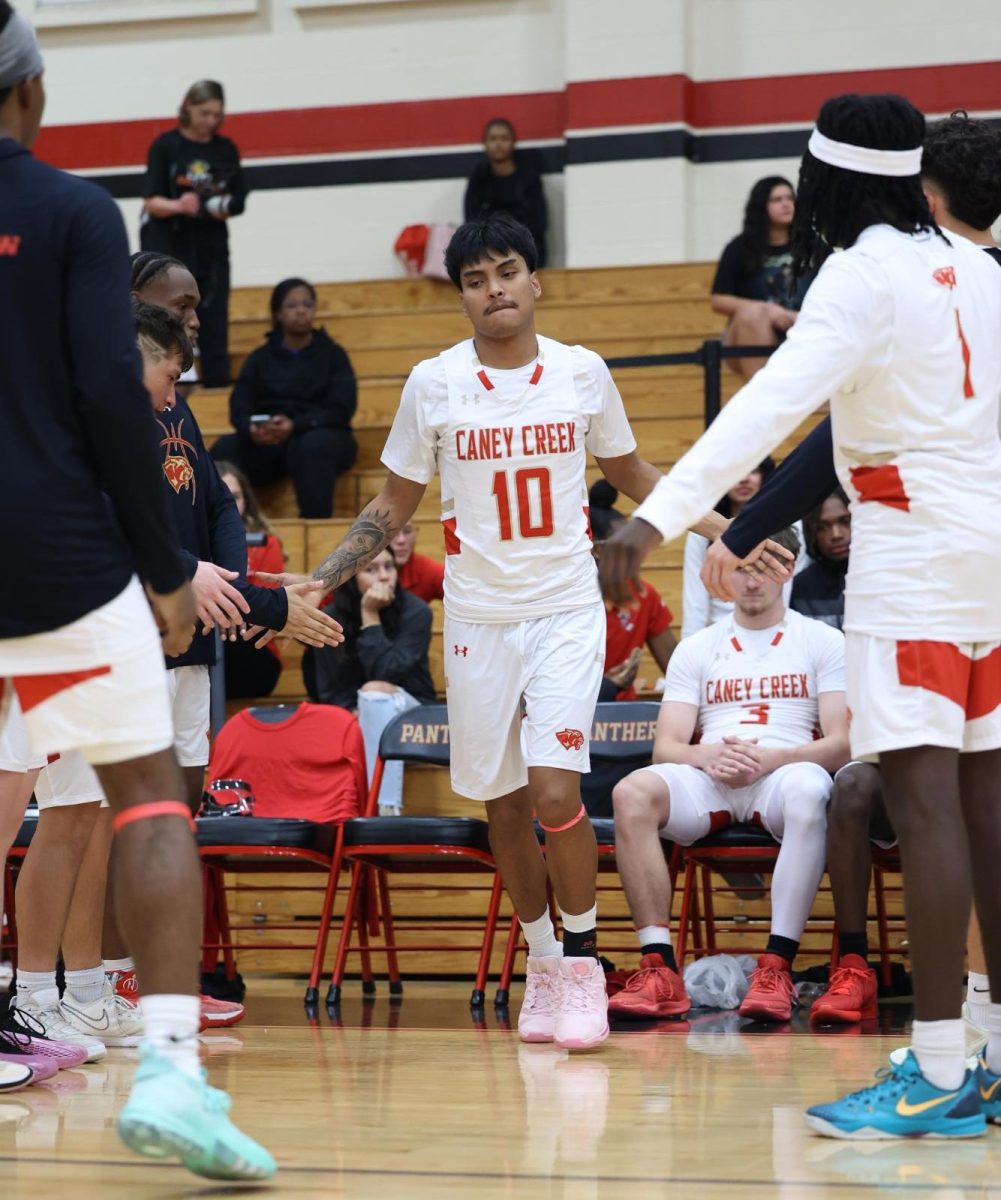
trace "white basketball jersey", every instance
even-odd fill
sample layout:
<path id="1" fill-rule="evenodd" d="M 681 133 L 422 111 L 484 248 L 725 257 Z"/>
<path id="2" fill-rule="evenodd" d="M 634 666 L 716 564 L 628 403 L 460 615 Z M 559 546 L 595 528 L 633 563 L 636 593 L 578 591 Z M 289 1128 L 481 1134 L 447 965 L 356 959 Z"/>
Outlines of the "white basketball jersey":
<path id="1" fill-rule="evenodd" d="M 540 336 L 538 359 L 515 371 L 481 367 L 471 339 L 419 364 L 410 375 L 381 459 L 389 471 L 424 485 L 440 470 L 446 561 L 444 600 L 447 615 L 470 622 L 500 623 L 536 619 L 601 601 L 591 549 L 585 476 L 586 452 L 609 459 L 632 452 L 636 445 L 618 392 L 601 357 L 579 346 L 570 347 Z"/>
<path id="2" fill-rule="evenodd" d="M 783 622 L 766 630 L 748 630 L 728 617 L 680 642 L 669 662 L 663 699 L 698 706 L 697 730 L 702 743 L 715 744 L 732 735 L 773 747 L 800 747 L 819 735 L 818 697 L 826 692 L 845 692 L 845 639 L 841 631 L 788 609 Z"/>

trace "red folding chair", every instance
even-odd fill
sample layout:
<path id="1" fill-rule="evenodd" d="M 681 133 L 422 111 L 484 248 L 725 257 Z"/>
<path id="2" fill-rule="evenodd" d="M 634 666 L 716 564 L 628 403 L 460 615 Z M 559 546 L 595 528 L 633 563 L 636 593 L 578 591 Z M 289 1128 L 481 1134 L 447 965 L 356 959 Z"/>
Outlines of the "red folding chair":
<path id="1" fill-rule="evenodd" d="M 0 915 L 0 961 L 10 960 L 16 970 L 18 946 L 16 918 L 15 893 L 16 876 L 30 844 L 37 825 L 38 814 L 37 809 L 31 808 L 26 813 L 20 829 L 10 850 L 3 867 L 2 908 Z"/>
<path id="2" fill-rule="evenodd" d="M 365 816 L 348 821 L 344 827 L 344 857 L 351 865 L 351 881 L 341 928 L 334 968 L 326 998 L 328 1008 L 339 1005 L 348 953 L 361 953 L 363 993 L 371 994 L 376 988 L 367 957 L 376 952 L 386 954 L 390 995 L 402 994 L 398 953 L 479 951 L 479 959 L 470 1003 L 473 1008 L 482 1007 L 503 890 L 489 846 L 487 822 L 476 818 L 438 817 L 375 817 L 386 762 L 421 763 L 447 768 L 449 761 L 448 725 L 446 705 L 425 705 L 401 714 L 388 725 L 382 735 Z M 392 911 L 391 876 L 434 876 L 436 880 L 470 872 L 490 874 L 491 879 L 485 924 L 407 921 L 408 931 L 428 933 L 479 932 L 477 943 L 456 945 L 452 940 L 399 944 Z M 451 886 L 468 892 L 468 882 Z M 380 937 L 381 945 L 372 944 L 373 937 Z M 357 931 L 358 947 L 351 945 Z"/>

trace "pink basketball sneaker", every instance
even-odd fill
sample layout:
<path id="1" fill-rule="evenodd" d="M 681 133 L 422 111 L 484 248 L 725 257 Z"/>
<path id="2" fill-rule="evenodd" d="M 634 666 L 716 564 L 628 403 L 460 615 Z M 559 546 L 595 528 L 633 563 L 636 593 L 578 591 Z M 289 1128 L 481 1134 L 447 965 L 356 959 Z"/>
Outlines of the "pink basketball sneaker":
<path id="1" fill-rule="evenodd" d="M 559 1046 L 566 1049 L 589 1049 L 597 1046 L 608 1037 L 609 1030 L 607 1014 L 608 1002 L 603 968 L 597 959 L 569 957 L 561 959 L 559 974 L 559 1003 L 555 1021 L 553 1040 Z"/>
<path id="2" fill-rule="evenodd" d="M 527 961 L 526 984 L 524 997 L 518 1019 L 518 1031 L 522 1042 L 552 1042 L 560 992 L 559 974 L 562 958 L 557 956 L 543 957 L 529 956 Z"/>

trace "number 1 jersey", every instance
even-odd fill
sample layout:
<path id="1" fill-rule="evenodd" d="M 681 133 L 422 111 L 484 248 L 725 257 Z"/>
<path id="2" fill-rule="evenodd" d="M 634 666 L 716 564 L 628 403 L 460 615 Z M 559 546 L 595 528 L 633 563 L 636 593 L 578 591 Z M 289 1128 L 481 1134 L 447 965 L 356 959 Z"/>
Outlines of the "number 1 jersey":
<path id="1" fill-rule="evenodd" d="M 407 381 L 381 460 L 391 472 L 418 483 L 428 484 L 438 468 L 441 477 L 442 517 L 446 555 L 444 602 L 448 616 L 467 622 L 502 623 L 536 619 L 600 602 L 590 534 L 585 476 L 586 451 L 600 458 L 620 457 L 637 448 L 620 396 L 602 359 L 594 352 L 538 336 L 538 358 L 515 371 L 482 367 L 470 339 L 415 367 Z"/>

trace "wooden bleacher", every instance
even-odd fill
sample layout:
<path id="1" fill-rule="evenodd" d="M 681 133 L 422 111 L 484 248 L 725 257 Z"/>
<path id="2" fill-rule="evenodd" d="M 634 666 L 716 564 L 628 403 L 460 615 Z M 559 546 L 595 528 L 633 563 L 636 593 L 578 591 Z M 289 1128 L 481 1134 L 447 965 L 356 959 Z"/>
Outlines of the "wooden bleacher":
<path id="1" fill-rule="evenodd" d="M 290 571 L 310 573 L 344 534 L 356 512 L 378 492 L 385 473 L 378 461 L 407 373 L 416 362 L 469 335 L 452 285 L 424 278 L 318 285 L 317 321 L 348 351 L 360 383 L 358 409 L 353 425 L 360 450 L 355 468 L 338 481 L 333 521 L 308 521 L 298 518 L 289 482 L 257 492 L 284 546 Z M 688 351 L 719 333 L 721 324 L 707 302 L 714 264 L 682 264 L 644 267 L 545 271 L 537 321 L 542 332 L 559 340 L 582 343 L 607 357 Z M 629 368 L 614 372 L 644 458 L 667 470 L 703 430 L 702 372 L 696 367 Z M 231 360 L 233 376 L 270 327 L 267 288 L 243 288 L 231 296 Z M 406 773 L 405 805 L 412 815 L 469 815 L 468 803 L 453 796 L 444 772 L 410 767 Z M 233 909 L 260 922 L 264 938 L 268 917 L 311 911 L 313 902 L 297 891 L 261 893 L 241 887 Z M 682 542 L 659 549 L 643 573 L 659 589 L 680 626 Z M 228 389 L 198 389 L 189 397 L 208 445 L 228 430 Z M 416 515 L 420 552 L 439 558 L 444 554 L 439 524 L 439 491 L 436 477 Z M 240 969 L 252 971 L 301 971 L 306 957 L 254 948 L 254 935 L 248 935 Z M 301 673 L 302 646 L 294 644 L 283 649 L 284 667 L 271 701 L 296 702 L 306 696 Z M 436 604 L 431 662 L 435 684 L 443 691 L 440 605 Z M 446 955 L 420 959 L 422 973 L 466 968 Z M 408 896 L 407 911 L 426 912 L 442 901 L 433 894 Z M 660 673 L 649 654 L 644 654 L 638 678 L 650 688 Z M 779 450 L 782 457 L 815 422 L 809 421 Z M 736 376 L 724 370 L 724 397 L 736 389 Z M 484 902 L 470 892 L 470 908 L 477 912 Z M 461 900 L 449 903 L 449 914 L 464 911 Z M 587 472 L 589 484 L 600 476 L 593 462 Z M 634 506 L 622 496 L 619 507 L 628 513 Z"/>

